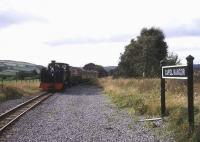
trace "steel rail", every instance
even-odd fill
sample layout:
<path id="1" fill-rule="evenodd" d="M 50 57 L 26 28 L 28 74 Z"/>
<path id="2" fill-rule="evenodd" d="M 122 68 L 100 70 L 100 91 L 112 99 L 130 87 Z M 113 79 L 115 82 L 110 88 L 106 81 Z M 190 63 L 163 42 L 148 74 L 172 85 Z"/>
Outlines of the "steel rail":
<path id="1" fill-rule="evenodd" d="M 16 121 L 17 119 L 27 112 L 40 103 L 49 97 L 53 95 L 49 93 L 43 93 L 25 102 L 20 104 L 13 108 L 0 115 L 0 135 L 2 134 L 5 129 L 6 128 Z"/>

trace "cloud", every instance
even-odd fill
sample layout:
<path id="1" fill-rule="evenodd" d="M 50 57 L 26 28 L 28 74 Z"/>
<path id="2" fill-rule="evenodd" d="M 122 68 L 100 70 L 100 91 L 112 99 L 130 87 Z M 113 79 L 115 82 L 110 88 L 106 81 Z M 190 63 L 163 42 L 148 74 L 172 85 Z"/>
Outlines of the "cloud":
<path id="1" fill-rule="evenodd" d="M 137 34 L 138 36 L 139 34 L 137 30 L 132 30 L 132 33 L 130 32 L 131 30 L 129 31 L 123 31 L 123 33 L 114 33 L 113 35 L 109 35 L 109 33 L 106 33 L 102 35 L 99 37 L 89 36 L 91 37 L 78 37 L 74 36 L 71 38 L 61 39 L 55 40 L 51 40 L 45 43 L 51 46 L 71 45 L 82 44 L 91 44 L 108 43 L 112 43 L 127 42 L 127 44 L 129 43 L 131 39 L 136 38 Z M 185 22 L 184 24 L 179 21 L 177 23 L 166 25 L 168 26 L 161 26 L 161 28 L 165 34 L 166 36 L 166 38 L 172 38 L 191 37 L 200 37 L 200 27 L 199 29 L 200 22 L 200 18 L 195 18 L 195 19 Z M 99 34 L 97 33 L 95 36 L 96 36 Z M 109 36 L 104 36 L 107 35 Z"/>
<path id="2" fill-rule="evenodd" d="M 186 24 L 180 24 L 179 26 L 173 27 L 170 28 L 170 27 L 165 30 L 165 34 L 166 32 L 167 37 L 171 38 L 174 37 L 178 37 L 193 36 L 200 36 L 200 29 L 199 27 L 200 23 L 200 19 L 196 19 L 191 22 L 192 23 Z"/>
<path id="3" fill-rule="evenodd" d="M 0 28 L 4 28 L 9 26 L 11 25 L 18 24 L 30 21 L 45 21 L 45 20 L 39 17 L 36 17 L 31 15 L 19 13 L 15 11 L 0 11 Z"/>
<path id="4" fill-rule="evenodd" d="M 57 40 L 49 41 L 45 43 L 49 45 L 51 46 L 55 46 L 68 45 L 72 44 L 70 45 L 79 44 L 92 44 L 109 43 L 117 43 L 124 42 L 128 42 L 135 36 L 133 36 L 130 34 L 123 34 L 121 35 L 115 35 L 110 37 L 104 38 L 90 38 L 92 37 L 84 38 L 72 38 Z"/>

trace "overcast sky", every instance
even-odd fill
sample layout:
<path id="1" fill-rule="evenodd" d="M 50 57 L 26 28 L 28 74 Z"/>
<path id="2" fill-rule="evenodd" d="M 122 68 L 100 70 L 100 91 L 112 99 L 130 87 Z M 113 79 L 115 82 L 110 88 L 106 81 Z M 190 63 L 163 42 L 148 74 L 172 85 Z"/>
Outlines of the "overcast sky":
<path id="1" fill-rule="evenodd" d="M 152 26 L 161 28 L 165 34 L 167 43 L 169 47 L 169 52 L 173 52 L 179 55 L 183 63 L 185 62 L 185 57 L 190 54 L 195 57 L 195 63 L 200 63 L 200 10 L 198 0 L 126 0 L 0 0 L 0 59 L 24 61 L 43 65 L 47 65 L 52 60 L 68 63 L 73 66 L 82 66 L 87 63 L 92 62 L 105 66 L 118 64 L 120 53 L 123 53 L 125 45 L 129 44 L 130 40 L 137 37 L 143 27 L 152 27 Z"/>

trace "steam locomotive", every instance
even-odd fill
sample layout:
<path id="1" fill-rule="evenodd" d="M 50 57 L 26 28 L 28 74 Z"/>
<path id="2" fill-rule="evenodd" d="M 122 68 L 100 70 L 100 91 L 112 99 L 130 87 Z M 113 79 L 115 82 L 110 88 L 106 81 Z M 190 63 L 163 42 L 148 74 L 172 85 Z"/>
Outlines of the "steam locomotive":
<path id="1" fill-rule="evenodd" d="M 69 64 L 63 63 L 58 63 L 54 61 L 50 62 L 52 63 L 49 63 L 47 68 L 43 68 L 41 71 L 41 75 L 40 80 L 41 81 L 40 86 L 44 91 L 58 91 L 63 90 L 66 86 L 70 86 L 82 82 L 90 80 L 95 79 L 98 77 L 98 72 L 96 71 L 90 71 L 82 69 L 83 68 L 73 67 L 69 66 Z"/>

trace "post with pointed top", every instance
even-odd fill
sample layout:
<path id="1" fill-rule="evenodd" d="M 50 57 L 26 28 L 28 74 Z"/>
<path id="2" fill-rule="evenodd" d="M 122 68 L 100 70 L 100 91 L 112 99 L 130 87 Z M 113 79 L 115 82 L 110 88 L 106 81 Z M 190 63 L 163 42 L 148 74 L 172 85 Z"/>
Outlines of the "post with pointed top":
<path id="1" fill-rule="evenodd" d="M 187 83 L 187 87 L 188 103 L 188 119 L 190 130 L 193 131 L 194 127 L 194 109 L 193 94 L 193 63 L 194 57 L 190 55 L 187 58 L 186 56 L 187 64 L 187 68 L 188 76 Z"/>
<path id="2" fill-rule="evenodd" d="M 160 93 L 161 101 L 161 116 L 164 117 L 165 115 L 166 106 L 165 105 L 165 80 L 166 79 L 162 78 L 162 68 L 165 64 L 165 61 L 163 60 L 161 60 L 160 65 L 161 70 L 160 77 L 161 81 L 160 86 L 161 92 L 160 90 L 161 94 Z"/>

